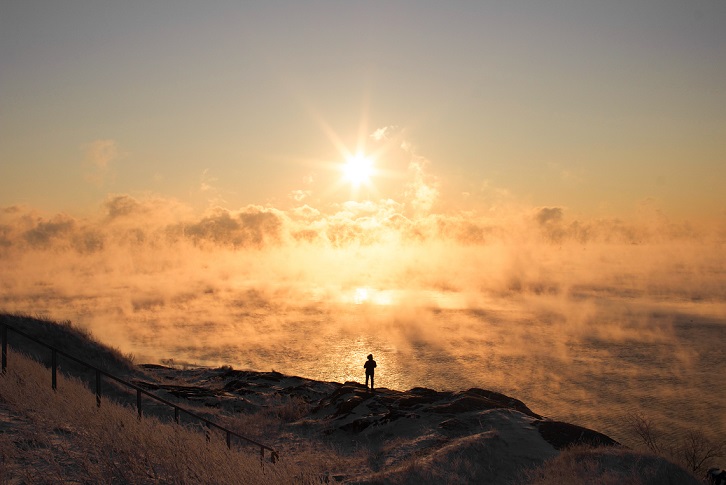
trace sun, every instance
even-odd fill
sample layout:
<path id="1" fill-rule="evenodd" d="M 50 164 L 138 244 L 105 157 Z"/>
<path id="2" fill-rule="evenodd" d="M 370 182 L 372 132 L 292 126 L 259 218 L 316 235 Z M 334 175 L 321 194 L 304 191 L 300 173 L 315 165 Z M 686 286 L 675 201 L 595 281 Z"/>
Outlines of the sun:
<path id="1" fill-rule="evenodd" d="M 348 157 L 342 169 L 345 177 L 349 182 L 355 186 L 368 183 L 373 172 L 373 161 L 360 152 Z"/>

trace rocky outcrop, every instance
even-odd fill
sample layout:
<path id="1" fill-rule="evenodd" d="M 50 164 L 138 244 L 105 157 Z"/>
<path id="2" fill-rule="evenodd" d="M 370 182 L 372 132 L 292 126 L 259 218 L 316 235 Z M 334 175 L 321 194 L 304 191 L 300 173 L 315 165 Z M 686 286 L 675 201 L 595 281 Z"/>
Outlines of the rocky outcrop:
<path id="1" fill-rule="evenodd" d="M 554 447 L 559 450 L 565 449 L 574 445 L 585 445 L 593 447 L 620 445 L 619 443 L 604 434 L 580 426 L 558 421 L 543 420 L 536 422 L 536 426 L 543 438 Z"/>
<path id="2" fill-rule="evenodd" d="M 414 460 L 445 479 L 446 474 L 462 475 L 458 467 L 466 467 L 473 480 L 483 479 L 485 483 L 504 483 L 523 469 L 531 468 L 557 456 L 560 450 L 573 445 L 618 446 L 617 442 L 603 434 L 580 426 L 548 419 L 532 410 L 521 401 L 501 393 L 477 388 L 459 391 L 440 391 L 419 387 L 404 391 L 381 388 L 372 392 L 358 382 L 335 383 L 318 381 L 272 372 L 237 371 L 228 368 L 178 370 L 155 366 L 146 369 L 157 377 L 157 390 L 204 404 L 223 407 L 233 412 L 255 412 L 276 403 L 297 402 L 303 409 L 289 425 L 289 433 L 309 436 L 313 434 L 344 452 L 355 453 L 362 447 L 377 450 L 378 456 L 371 476 L 355 478 L 362 483 L 395 480 L 398 473 L 411 474 L 409 463 Z M 186 383 L 164 383 L 173 377 Z M 277 443 L 283 454 L 285 443 Z"/>

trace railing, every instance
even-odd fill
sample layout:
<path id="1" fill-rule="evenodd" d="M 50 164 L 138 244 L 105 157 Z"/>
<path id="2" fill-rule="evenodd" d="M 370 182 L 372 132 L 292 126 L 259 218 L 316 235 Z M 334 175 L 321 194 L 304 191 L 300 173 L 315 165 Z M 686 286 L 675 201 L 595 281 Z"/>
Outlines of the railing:
<path id="1" fill-rule="evenodd" d="M 67 353 L 53 347 L 3 322 L 0 322 L 0 331 L 2 343 L 2 373 L 5 374 L 7 366 L 7 348 L 8 344 L 7 331 L 10 330 L 52 351 L 51 358 L 52 389 L 57 390 L 57 379 L 58 355 L 61 355 L 95 371 L 95 385 L 96 403 L 99 408 L 101 404 L 101 386 L 102 376 L 109 378 L 136 391 L 136 404 L 139 420 L 142 416 L 142 394 L 173 408 L 175 413 L 174 419 L 177 425 L 180 421 L 180 413 L 183 413 L 204 423 L 209 429 L 215 428 L 226 434 L 226 447 L 231 448 L 231 440 L 233 436 L 246 443 L 259 447 L 261 460 L 265 459 L 265 450 L 269 451 L 271 463 L 275 463 L 279 458 L 279 454 L 272 448 L 236 433 L 230 430 L 158 396 L 153 394 L 138 386 L 102 370 Z"/>

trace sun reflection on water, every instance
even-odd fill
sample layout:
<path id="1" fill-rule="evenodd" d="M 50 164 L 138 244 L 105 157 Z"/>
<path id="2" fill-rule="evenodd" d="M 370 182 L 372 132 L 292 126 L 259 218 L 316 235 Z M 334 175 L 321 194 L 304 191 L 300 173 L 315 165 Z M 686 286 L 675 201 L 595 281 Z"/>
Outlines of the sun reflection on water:
<path id="1" fill-rule="evenodd" d="M 361 304 L 369 300 L 369 297 L 368 288 L 362 287 L 364 288 L 356 288 L 354 297 L 353 298 L 355 304 Z"/>
<path id="2" fill-rule="evenodd" d="M 344 303 L 359 305 L 368 304 L 387 306 L 393 304 L 395 295 L 393 290 L 383 290 L 366 286 L 364 287 L 355 287 L 352 291 L 342 292 L 340 299 Z"/>
<path id="3" fill-rule="evenodd" d="M 368 354 L 372 354 L 377 363 L 376 376 L 376 387 L 384 387 L 394 389 L 407 389 L 408 384 L 404 371 L 403 360 L 397 348 L 393 345 L 388 345 L 376 338 L 358 336 L 349 339 L 339 338 L 329 344 L 325 350 L 319 354 L 319 359 L 316 364 L 317 378 L 324 381 L 365 383 L 365 377 L 364 364 Z"/>

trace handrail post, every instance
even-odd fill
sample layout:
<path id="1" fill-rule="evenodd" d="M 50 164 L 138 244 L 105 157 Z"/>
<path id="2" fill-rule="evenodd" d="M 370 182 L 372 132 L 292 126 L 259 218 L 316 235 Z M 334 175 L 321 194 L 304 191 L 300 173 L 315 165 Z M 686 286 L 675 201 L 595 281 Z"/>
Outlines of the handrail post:
<path id="1" fill-rule="evenodd" d="M 97 407 L 101 407 L 102 383 L 102 375 L 103 375 L 137 391 L 137 404 L 139 420 L 142 418 L 142 408 L 141 395 L 145 394 L 155 400 L 175 408 L 175 421 L 179 424 L 181 410 L 204 424 L 205 437 L 207 442 L 211 442 L 212 426 L 226 433 L 226 445 L 230 450 L 232 435 L 246 442 L 260 447 L 260 458 L 264 470 L 265 449 L 270 450 L 271 462 L 274 463 L 279 460 L 279 455 L 275 450 L 210 421 L 201 416 L 146 391 L 139 387 L 111 374 L 105 372 L 61 350 L 55 348 L 5 323 L 4 318 L 0 318 L 0 337 L 2 349 L 2 373 L 5 374 L 7 369 L 8 339 L 7 334 L 9 329 L 23 337 L 39 344 L 52 351 L 51 358 L 52 382 L 53 391 L 57 389 L 58 358 L 59 354 L 95 371 L 95 390 Z"/>
<path id="2" fill-rule="evenodd" d="M 141 395 L 141 390 L 139 389 L 137 389 L 137 404 L 138 418 L 140 419 L 142 418 L 142 414 Z"/>
<path id="3" fill-rule="evenodd" d="M 0 334 L 1 332 L 2 346 L 2 373 L 5 374 L 7 366 L 7 327 L 4 322 L 1 324 L 1 329 Z"/>
<path id="4" fill-rule="evenodd" d="M 2 333 L 3 347 L 3 373 L 4 375 L 6 370 L 8 366 L 8 328 L 5 324 L 4 319 L 2 324 L 2 330 L 0 333 Z"/>
<path id="5" fill-rule="evenodd" d="M 52 388 L 55 392 L 57 389 L 57 353 L 55 348 L 53 348 L 52 351 L 51 365 L 52 369 Z"/>
<path id="6" fill-rule="evenodd" d="M 96 399 L 97 407 L 101 407 L 101 373 L 99 369 L 96 369 Z"/>

